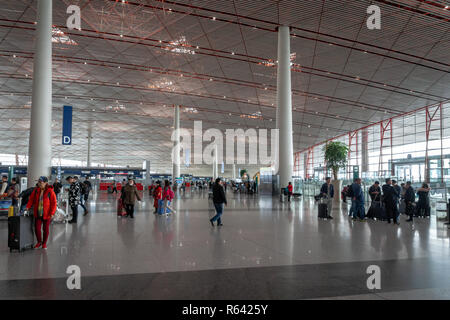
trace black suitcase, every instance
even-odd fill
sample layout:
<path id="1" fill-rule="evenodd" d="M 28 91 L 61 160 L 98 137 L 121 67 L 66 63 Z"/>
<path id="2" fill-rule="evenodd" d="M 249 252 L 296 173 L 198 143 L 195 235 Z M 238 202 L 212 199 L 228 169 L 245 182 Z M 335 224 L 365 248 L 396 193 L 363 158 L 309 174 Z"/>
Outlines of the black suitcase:
<path id="1" fill-rule="evenodd" d="M 13 250 L 17 250 L 20 252 L 27 248 L 33 248 L 34 244 L 33 220 L 33 216 L 15 216 L 13 217 L 8 217 L 8 246 L 10 249 L 10 253 Z"/>
<path id="2" fill-rule="evenodd" d="M 328 211 L 327 213 L 328 208 L 326 203 L 319 203 L 318 208 L 318 217 L 322 219 L 324 219 L 328 217 Z"/>
<path id="3" fill-rule="evenodd" d="M 385 208 L 381 203 L 382 202 L 373 202 L 371 205 L 367 214 L 367 217 L 372 219 L 374 218 L 377 220 L 386 220 L 387 218 L 387 216 Z"/>

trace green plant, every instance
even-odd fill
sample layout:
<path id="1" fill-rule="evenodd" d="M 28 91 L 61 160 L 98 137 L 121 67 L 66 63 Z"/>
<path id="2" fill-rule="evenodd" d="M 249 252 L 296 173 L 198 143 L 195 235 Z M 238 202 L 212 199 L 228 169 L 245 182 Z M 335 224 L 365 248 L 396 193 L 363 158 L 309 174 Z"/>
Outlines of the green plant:
<path id="1" fill-rule="evenodd" d="M 324 146 L 325 160 L 327 167 L 332 170 L 335 181 L 337 178 L 338 172 L 340 168 L 345 168 L 347 161 L 348 153 L 349 149 L 347 145 L 341 142 L 332 141 L 328 143 Z"/>

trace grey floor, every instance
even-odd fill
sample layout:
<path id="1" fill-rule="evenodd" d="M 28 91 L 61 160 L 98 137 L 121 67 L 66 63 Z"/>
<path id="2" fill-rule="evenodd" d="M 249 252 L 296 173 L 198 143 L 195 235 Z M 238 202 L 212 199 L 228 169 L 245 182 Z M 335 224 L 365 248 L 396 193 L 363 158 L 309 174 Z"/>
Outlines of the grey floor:
<path id="1" fill-rule="evenodd" d="M 400 226 L 375 221 L 355 222 L 348 218 L 346 205 L 333 209 L 334 220 L 317 220 L 317 207 L 311 199 L 297 200 L 289 204 L 279 202 L 277 198 L 228 194 L 229 202 L 223 217 L 224 227 L 212 228 L 208 220 L 214 211 L 206 193 L 189 192 L 179 195 L 174 204 L 178 213 L 168 218 L 153 215 L 152 201 L 145 194 L 144 202 L 137 204 L 135 220 L 116 217 L 116 196 L 103 193 L 95 194 L 89 202 L 90 214 L 85 217 L 81 216 L 77 225 L 52 224 L 48 250 L 31 250 L 20 253 L 10 253 L 7 247 L 7 223 L 0 220 L 0 235 L 5 241 L 0 241 L 0 299 L 420 299 L 450 299 L 450 232 L 444 224 L 434 219 L 417 219 L 414 224 L 407 223 L 402 216 Z M 66 268 L 75 264 L 81 268 L 81 290 L 68 291 Z M 366 270 L 371 264 L 381 267 L 381 290 L 368 290 L 366 283 L 368 276 Z"/>

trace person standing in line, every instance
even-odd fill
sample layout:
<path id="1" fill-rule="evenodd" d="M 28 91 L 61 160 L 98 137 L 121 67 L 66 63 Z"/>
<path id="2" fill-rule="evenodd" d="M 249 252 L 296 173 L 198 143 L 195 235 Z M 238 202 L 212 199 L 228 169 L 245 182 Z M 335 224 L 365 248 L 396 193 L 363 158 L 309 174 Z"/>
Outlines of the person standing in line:
<path id="1" fill-rule="evenodd" d="M 174 193 L 170 186 L 170 184 L 168 180 L 165 180 L 165 183 L 163 192 L 162 199 L 164 202 L 164 209 L 163 214 L 166 214 L 167 217 L 171 213 L 167 213 L 167 209 L 169 209 L 172 213 L 176 213 L 176 211 L 170 206 L 170 202 L 173 201 L 174 197 Z"/>
<path id="2" fill-rule="evenodd" d="M 394 210 L 395 220 L 397 220 L 397 222 L 400 215 L 399 206 L 399 205 L 402 189 L 398 184 L 396 180 L 392 180 L 392 185 L 395 191 L 394 196 L 395 203 Z"/>
<path id="3" fill-rule="evenodd" d="M 155 189 L 153 193 L 154 201 L 154 207 L 155 209 L 154 214 L 156 214 L 158 209 L 158 203 L 162 198 L 162 191 L 161 182 L 157 180 Z"/>
<path id="4" fill-rule="evenodd" d="M 131 217 L 129 218 L 134 219 L 134 207 L 136 199 L 139 201 L 143 201 L 142 200 L 139 195 L 133 176 L 129 176 L 128 179 L 128 183 L 122 188 L 121 192 L 121 196 L 126 212 L 126 217 Z"/>
<path id="5" fill-rule="evenodd" d="M 424 217 L 428 217 L 430 214 L 430 204 L 429 193 L 431 189 L 428 185 L 427 183 L 423 183 L 421 188 L 417 188 L 417 194 L 419 198 L 418 200 L 417 207 L 417 212 L 419 216 Z"/>
<path id="6" fill-rule="evenodd" d="M 376 202 L 380 202 L 381 200 L 381 192 L 380 183 L 379 181 L 375 181 L 373 185 L 369 188 L 369 196 L 370 194 L 372 204 Z"/>
<path id="7" fill-rule="evenodd" d="M 79 186 L 80 192 L 80 198 L 79 205 L 83 208 L 84 212 L 84 216 L 85 216 L 89 213 L 85 205 L 84 200 L 85 199 L 84 197 L 86 192 L 85 185 L 80 182 L 78 178 L 78 176 L 74 176 L 75 184 L 76 182 Z"/>
<path id="8" fill-rule="evenodd" d="M 385 205 L 386 212 L 388 223 L 391 223 L 391 220 L 393 220 L 395 224 L 399 224 L 395 209 L 396 192 L 393 186 L 392 185 L 392 181 L 389 177 L 388 179 L 387 177 L 385 185 L 384 184 L 382 188 L 383 194 L 383 201 Z"/>
<path id="9" fill-rule="evenodd" d="M 352 207 L 354 203 L 353 214 L 353 220 L 359 219 L 361 222 L 365 221 L 365 213 L 364 200 L 364 196 L 361 185 L 362 180 L 358 177 L 353 184 L 352 187 L 353 190 Z"/>
<path id="10" fill-rule="evenodd" d="M 327 219 L 334 219 L 331 215 L 333 202 L 334 194 L 334 187 L 331 183 L 331 177 L 326 177 L 326 182 L 322 185 L 321 189 L 321 193 L 322 197 L 326 199 L 327 209 L 327 215 L 328 215 Z"/>
<path id="11" fill-rule="evenodd" d="M 77 223 L 78 213 L 78 207 L 80 199 L 81 194 L 80 185 L 81 184 L 77 183 L 73 177 L 70 176 L 66 178 L 66 181 L 70 184 L 68 196 L 69 198 L 69 206 L 71 207 L 72 213 L 72 219 L 67 223 L 74 224 L 72 223 Z"/>
<path id="12" fill-rule="evenodd" d="M 410 181 L 408 181 L 405 186 L 405 193 L 404 197 L 405 205 L 405 214 L 409 216 L 409 220 L 405 220 L 408 222 L 412 222 L 413 220 L 414 213 L 415 193 L 414 189 L 412 186 Z"/>
<path id="13" fill-rule="evenodd" d="M 61 192 L 62 187 L 63 187 L 61 183 L 60 183 L 58 178 L 55 178 L 55 181 L 53 183 L 53 188 L 56 195 L 58 201 L 59 201 L 59 197 Z"/>
<path id="14" fill-rule="evenodd" d="M 292 201 L 291 200 L 291 197 L 293 193 L 293 186 L 291 182 L 289 182 L 287 187 L 288 193 L 288 202 Z"/>
<path id="15" fill-rule="evenodd" d="M 217 178 L 212 188 L 213 190 L 213 202 L 215 207 L 216 213 L 216 215 L 211 219 L 210 220 L 211 225 L 214 227 L 214 222 L 217 221 L 217 225 L 219 226 L 223 226 L 221 218 L 224 209 L 224 205 L 227 205 L 227 201 L 224 190 L 222 184 L 221 178 Z"/>
<path id="16" fill-rule="evenodd" d="M 53 186 L 48 185 L 48 178 L 44 176 L 41 176 L 38 181 L 38 187 L 34 189 L 28 201 L 26 208 L 29 211 L 33 206 L 33 213 L 35 220 L 35 231 L 37 240 L 37 244 L 33 247 L 36 249 L 42 247 L 42 249 L 47 249 L 47 243 L 49 235 L 49 231 L 51 220 L 55 213 L 57 208 L 57 204 L 56 195 L 53 190 Z M 41 232 L 43 227 L 43 239 Z"/>

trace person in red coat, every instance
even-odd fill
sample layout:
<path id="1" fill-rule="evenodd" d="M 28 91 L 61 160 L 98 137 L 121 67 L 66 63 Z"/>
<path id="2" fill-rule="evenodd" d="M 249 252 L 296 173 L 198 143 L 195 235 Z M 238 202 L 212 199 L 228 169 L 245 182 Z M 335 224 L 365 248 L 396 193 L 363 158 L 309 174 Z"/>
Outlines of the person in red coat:
<path id="1" fill-rule="evenodd" d="M 43 249 L 47 249 L 47 242 L 49 234 L 49 229 L 51 220 L 55 213 L 57 208 L 57 203 L 56 194 L 54 193 L 53 186 L 48 185 L 48 177 L 43 176 L 38 179 L 38 186 L 33 191 L 29 199 L 26 209 L 29 210 L 33 207 L 33 212 L 35 220 L 35 227 L 36 237 L 38 242 L 35 246 L 36 249 L 42 246 Z M 44 235 L 43 233 L 44 238 L 42 240 L 41 231 L 43 225 Z"/>
<path id="2" fill-rule="evenodd" d="M 162 199 L 162 191 L 161 182 L 159 181 L 157 181 L 157 184 L 153 194 L 154 198 L 154 205 L 155 211 L 154 210 L 155 215 L 157 213 L 158 205 L 158 201 Z"/>

